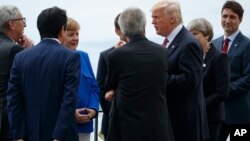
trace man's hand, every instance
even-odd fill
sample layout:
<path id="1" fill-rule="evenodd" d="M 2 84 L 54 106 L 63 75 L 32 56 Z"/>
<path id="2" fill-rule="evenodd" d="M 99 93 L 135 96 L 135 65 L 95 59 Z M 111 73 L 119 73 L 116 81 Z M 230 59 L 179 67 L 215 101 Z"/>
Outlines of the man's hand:
<path id="1" fill-rule="evenodd" d="M 107 101 L 112 101 L 115 94 L 115 90 L 111 90 L 107 92 L 106 91 L 105 98 Z"/>
<path id="2" fill-rule="evenodd" d="M 17 43 L 22 46 L 22 47 L 27 48 L 34 46 L 34 44 L 32 40 L 25 35 L 23 35 L 23 37 L 18 40 Z"/>
<path id="3" fill-rule="evenodd" d="M 115 46 L 115 48 L 121 47 L 122 46 L 126 44 L 126 42 L 122 40 L 120 40 Z"/>

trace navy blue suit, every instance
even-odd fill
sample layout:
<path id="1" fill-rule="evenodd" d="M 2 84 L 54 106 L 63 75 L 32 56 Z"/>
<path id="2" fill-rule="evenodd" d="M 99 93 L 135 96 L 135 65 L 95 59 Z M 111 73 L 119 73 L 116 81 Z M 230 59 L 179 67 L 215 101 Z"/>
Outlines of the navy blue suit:
<path id="1" fill-rule="evenodd" d="M 222 126 L 220 134 L 220 141 L 225 141 L 227 137 L 230 132 L 230 129 L 232 125 L 241 124 L 246 124 L 250 125 L 250 70 L 250 39 L 245 36 L 240 32 L 238 34 L 233 41 L 229 49 L 228 54 L 227 52 L 230 62 L 230 85 L 229 96 L 225 101 L 225 121 L 223 125 L 222 123 Z M 224 37 L 222 36 L 213 41 L 214 45 L 220 50 L 222 50 L 223 43 Z"/>
<path id="2" fill-rule="evenodd" d="M 205 105 L 203 92 L 203 88 L 202 57 L 202 52 L 198 42 L 189 31 L 188 32 L 184 26 L 181 30 L 177 35 L 168 47 L 169 51 L 168 62 L 169 70 L 169 74 L 167 82 L 167 99 L 170 117 L 172 123 L 172 127 L 174 135 L 176 141 L 200 141 L 208 137 L 208 131 L 206 110 Z"/>
<path id="3" fill-rule="evenodd" d="M 76 93 L 79 81 L 80 59 L 78 53 L 66 48 L 53 39 L 43 39 L 39 44 L 22 52 L 18 53 L 15 57 L 11 71 L 7 96 L 9 121 L 10 121 L 11 132 L 13 139 L 17 139 L 21 138 L 27 141 L 52 141 L 53 139 L 57 139 L 61 141 L 77 141 L 78 137 L 76 127 L 75 115 L 76 101 Z"/>
<path id="4" fill-rule="evenodd" d="M 230 62 L 230 82 L 231 80 L 230 87 L 229 96 L 225 102 L 225 115 L 226 113 L 225 122 L 227 124 L 233 124 L 250 123 L 250 39 L 245 36 L 240 32 L 239 33 L 234 40 L 227 54 L 229 58 Z M 224 37 L 222 36 L 217 39 L 213 41 L 214 45 L 220 50 L 221 50 L 223 43 L 223 41 Z"/>

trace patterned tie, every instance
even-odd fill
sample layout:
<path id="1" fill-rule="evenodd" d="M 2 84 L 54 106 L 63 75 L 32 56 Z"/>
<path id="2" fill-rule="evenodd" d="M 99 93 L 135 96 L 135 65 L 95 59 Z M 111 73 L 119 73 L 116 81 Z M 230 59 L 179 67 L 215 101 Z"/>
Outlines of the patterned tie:
<path id="1" fill-rule="evenodd" d="M 223 48 L 222 49 L 224 53 L 227 53 L 228 52 L 228 48 L 230 39 L 226 38 L 224 40 Z"/>
<path id="2" fill-rule="evenodd" d="M 167 47 L 167 45 L 169 41 L 167 38 L 165 38 L 163 44 L 162 45 L 166 47 Z"/>

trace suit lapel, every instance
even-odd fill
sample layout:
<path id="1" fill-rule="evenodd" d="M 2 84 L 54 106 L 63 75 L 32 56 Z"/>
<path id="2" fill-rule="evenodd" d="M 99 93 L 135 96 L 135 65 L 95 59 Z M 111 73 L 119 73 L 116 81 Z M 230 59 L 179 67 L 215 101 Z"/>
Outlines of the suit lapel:
<path id="1" fill-rule="evenodd" d="M 207 53 L 206 54 L 205 58 L 203 62 L 203 72 L 205 72 L 207 68 L 209 68 L 211 64 L 211 59 L 212 61 L 211 57 L 212 59 L 215 53 L 215 49 L 212 45 L 211 47 Z"/>
<path id="2" fill-rule="evenodd" d="M 227 53 L 229 57 L 233 56 L 233 55 L 239 47 L 240 45 L 240 41 L 241 41 L 243 37 L 240 31 L 239 33 L 236 37 L 231 45 L 229 50 L 228 53 Z"/>
<path id="3" fill-rule="evenodd" d="M 178 46 L 178 43 L 177 42 L 173 43 L 173 42 L 169 45 L 168 50 L 168 55 L 170 56 Z"/>
<path id="4" fill-rule="evenodd" d="M 175 51 L 178 46 L 179 43 L 183 37 L 184 33 L 186 30 L 184 27 L 184 25 L 181 30 L 174 39 L 168 47 L 168 54 L 169 56 Z"/>

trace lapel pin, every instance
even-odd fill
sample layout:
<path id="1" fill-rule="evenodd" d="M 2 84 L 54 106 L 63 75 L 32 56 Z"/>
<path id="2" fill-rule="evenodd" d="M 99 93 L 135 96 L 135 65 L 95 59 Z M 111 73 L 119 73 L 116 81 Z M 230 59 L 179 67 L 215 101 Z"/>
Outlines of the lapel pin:
<path id="1" fill-rule="evenodd" d="M 203 63 L 203 67 L 206 67 L 206 65 L 207 64 Z"/>

